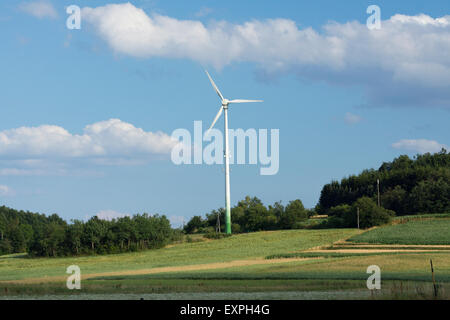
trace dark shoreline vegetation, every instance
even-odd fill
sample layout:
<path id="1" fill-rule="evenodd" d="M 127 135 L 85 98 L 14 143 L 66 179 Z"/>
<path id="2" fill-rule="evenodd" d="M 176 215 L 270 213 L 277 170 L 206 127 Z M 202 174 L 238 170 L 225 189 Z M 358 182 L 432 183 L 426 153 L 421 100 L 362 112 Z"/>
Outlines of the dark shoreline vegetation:
<path id="1" fill-rule="evenodd" d="M 334 181 L 323 187 L 319 202 L 314 209 L 305 209 L 300 199 L 289 202 L 285 207 L 280 201 L 266 207 L 257 197 L 247 197 L 231 209 L 232 233 L 242 233 L 273 230 L 298 229 L 357 228 L 357 213 L 359 209 L 359 226 L 364 229 L 389 223 L 397 214 L 396 220 L 407 214 L 434 214 L 450 212 L 450 153 L 443 149 L 440 153 L 419 155 L 412 159 L 407 156 L 400 156 L 391 162 L 385 163 L 377 170 L 364 170 L 361 174 L 342 179 L 341 182 Z M 94 217 L 85 222 L 73 219 L 70 224 L 55 214 L 47 215 L 15 210 L 2 206 L 0 210 L 0 255 L 27 252 L 30 257 L 47 257 L 118 253 L 160 248 L 170 243 L 181 241 L 184 234 L 202 233 L 208 238 L 220 238 L 225 235 L 216 232 L 219 219 L 220 231 L 224 232 L 225 220 L 225 213 L 223 208 L 213 211 L 205 216 L 194 216 L 182 229 L 172 229 L 169 220 L 163 215 L 138 214 L 132 217 L 125 217 L 107 221 Z M 377 179 L 380 179 L 380 198 L 381 206 L 377 206 Z M 315 220 L 318 214 L 329 217 Z"/>

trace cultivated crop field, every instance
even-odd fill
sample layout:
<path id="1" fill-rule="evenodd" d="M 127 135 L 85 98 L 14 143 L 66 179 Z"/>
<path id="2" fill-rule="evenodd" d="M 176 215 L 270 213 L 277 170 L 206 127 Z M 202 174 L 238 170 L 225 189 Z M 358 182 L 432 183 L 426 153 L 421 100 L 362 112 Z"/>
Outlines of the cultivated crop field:
<path id="1" fill-rule="evenodd" d="M 443 218 L 441 219 L 434 219 L 411 221 L 401 224 L 397 224 L 380 228 L 376 228 L 367 232 L 355 236 L 350 239 L 350 241 L 358 243 L 400 244 L 423 245 L 450 245 L 450 218 Z"/>

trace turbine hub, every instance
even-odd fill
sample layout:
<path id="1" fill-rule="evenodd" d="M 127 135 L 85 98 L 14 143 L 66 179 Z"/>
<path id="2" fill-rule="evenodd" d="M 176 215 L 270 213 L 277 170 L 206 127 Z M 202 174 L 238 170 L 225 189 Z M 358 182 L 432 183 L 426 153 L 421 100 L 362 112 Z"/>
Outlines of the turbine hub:
<path id="1" fill-rule="evenodd" d="M 229 100 L 227 99 L 223 99 L 222 102 L 222 106 L 225 106 L 223 107 L 228 106 L 229 102 Z"/>

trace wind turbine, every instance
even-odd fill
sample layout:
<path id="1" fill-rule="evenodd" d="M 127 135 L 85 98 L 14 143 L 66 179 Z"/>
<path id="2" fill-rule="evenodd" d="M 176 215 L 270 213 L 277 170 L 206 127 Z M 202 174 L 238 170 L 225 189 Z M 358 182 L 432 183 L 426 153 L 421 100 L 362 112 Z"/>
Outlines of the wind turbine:
<path id="1" fill-rule="evenodd" d="M 225 194 L 226 216 L 226 233 L 231 235 L 231 219 L 230 196 L 229 157 L 228 128 L 228 108 L 230 104 L 235 103 L 241 103 L 264 102 L 261 100 L 251 100 L 237 99 L 231 100 L 225 99 L 211 77 L 205 69 L 205 71 L 213 87 L 221 100 L 221 106 L 209 129 L 208 128 L 207 134 L 212 129 L 219 118 L 224 111 L 224 119 L 225 141 L 224 151 L 225 165 Z"/>

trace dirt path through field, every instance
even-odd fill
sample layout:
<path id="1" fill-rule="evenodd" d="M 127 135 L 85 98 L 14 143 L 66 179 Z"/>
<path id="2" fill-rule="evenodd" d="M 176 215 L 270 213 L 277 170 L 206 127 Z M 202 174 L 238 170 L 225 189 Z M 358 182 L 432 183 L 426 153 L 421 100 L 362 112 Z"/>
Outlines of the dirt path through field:
<path id="1" fill-rule="evenodd" d="M 323 259 L 319 257 L 315 257 L 313 258 L 300 258 L 278 259 L 270 259 L 270 260 L 262 258 L 247 260 L 238 260 L 227 262 L 210 263 L 206 264 L 192 265 L 167 267 L 163 267 L 146 269 L 130 270 L 111 272 L 86 274 L 82 274 L 82 280 L 104 276 L 115 276 L 136 275 L 153 274 L 169 272 L 194 271 L 229 268 L 234 267 L 269 264 L 286 263 L 296 261 L 303 261 L 317 259 Z M 23 284 L 42 283 L 51 282 L 66 281 L 68 276 L 59 276 L 47 277 L 0 281 L 0 283 Z"/>

